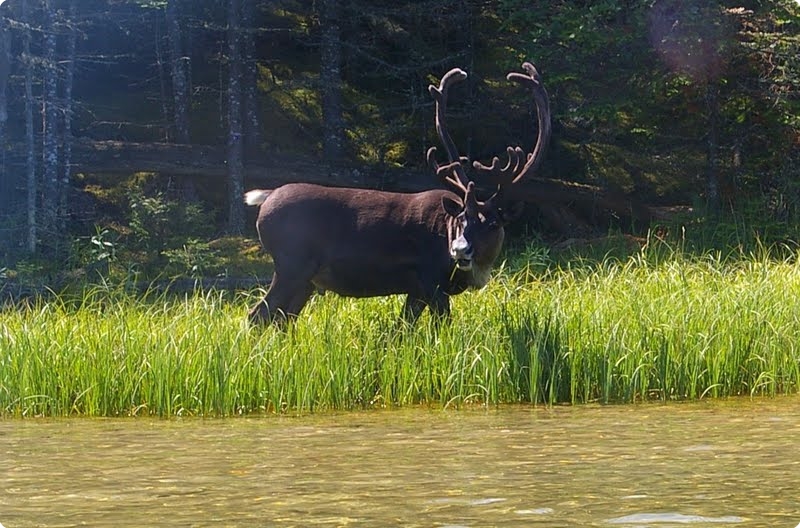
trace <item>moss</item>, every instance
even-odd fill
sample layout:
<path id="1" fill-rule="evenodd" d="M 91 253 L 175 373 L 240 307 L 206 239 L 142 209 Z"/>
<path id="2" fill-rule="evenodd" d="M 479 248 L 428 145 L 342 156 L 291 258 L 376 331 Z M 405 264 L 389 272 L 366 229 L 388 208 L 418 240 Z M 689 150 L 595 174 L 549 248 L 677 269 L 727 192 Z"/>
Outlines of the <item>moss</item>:
<path id="1" fill-rule="evenodd" d="M 705 164 L 705 156 L 702 151 L 683 149 L 666 154 L 653 152 L 637 147 L 599 142 L 576 143 L 562 142 L 557 147 L 565 153 L 567 159 L 559 162 L 563 166 L 583 166 L 587 169 L 584 176 L 585 182 L 618 189 L 628 193 L 637 193 L 644 201 L 679 195 L 686 192 L 687 174 L 702 174 Z M 574 173 L 569 173 L 569 179 L 578 179 Z M 559 176 L 566 178 L 566 173 Z"/>
<path id="2" fill-rule="evenodd" d="M 217 252 L 224 261 L 228 275 L 237 277 L 250 276 L 271 276 L 273 268 L 271 257 L 264 252 L 257 241 L 249 238 L 229 236 L 215 239 L 208 243 L 209 248 Z"/>

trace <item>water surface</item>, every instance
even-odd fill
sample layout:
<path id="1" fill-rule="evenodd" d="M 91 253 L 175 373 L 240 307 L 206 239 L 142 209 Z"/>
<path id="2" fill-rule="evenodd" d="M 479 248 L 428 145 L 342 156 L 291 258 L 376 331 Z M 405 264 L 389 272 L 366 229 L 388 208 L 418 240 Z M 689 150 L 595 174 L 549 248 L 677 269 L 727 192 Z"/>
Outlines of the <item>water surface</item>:
<path id="1" fill-rule="evenodd" d="M 204 420 L 94 419 L 0 421 L 0 523 L 7 528 L 93 526 L 416 526 L 423 527 L 554 526 L 661 527 L 678 526 L 795 527 L 800 521 L 800 398 L 785 398 L 750 402 L 555 408 L 508 407 L 486 410 L 410 410 L 304 416 Z"/>

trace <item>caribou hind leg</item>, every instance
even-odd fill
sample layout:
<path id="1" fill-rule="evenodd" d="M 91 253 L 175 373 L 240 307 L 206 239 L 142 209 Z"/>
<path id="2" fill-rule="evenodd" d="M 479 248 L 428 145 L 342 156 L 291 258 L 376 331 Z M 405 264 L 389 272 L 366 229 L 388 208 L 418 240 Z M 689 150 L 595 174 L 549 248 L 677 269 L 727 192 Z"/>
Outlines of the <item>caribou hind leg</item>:
<path id="1" fill-rule="evenodd" d="M 271 323 L 283 327 L 287 321 L 295 319 L 307 302 L 314 290 L 313 284 L 309 280 L 296 277 L 287 278 L 283 275 L 276 272 L 273 276 L 272 282 L 264 298 L 250 311 L 249 316 L 250 321 L 255 324 Z"/>
<path id="2" fill-rule="evenodd" d="M 314 285 L 310 281 L 304 286 L 298 287 L 297 291 L 289 303 L 286 309 L 286 313 L 290 319 L 294 319 L 297 317 L 310 298 L 315 289 Z"/>
<path id="3" fill-rule="evenodd" d="M 249 315 L 250 322 L 254 324 L 275 323 L 279 323 L 280 315 L 285 309 L 286 300 L 282 299 L 282 288 L 280 285 L 281 281 L 276 273 L 275 273 L 265 296 L 259 303 L 250 310 Z"/>

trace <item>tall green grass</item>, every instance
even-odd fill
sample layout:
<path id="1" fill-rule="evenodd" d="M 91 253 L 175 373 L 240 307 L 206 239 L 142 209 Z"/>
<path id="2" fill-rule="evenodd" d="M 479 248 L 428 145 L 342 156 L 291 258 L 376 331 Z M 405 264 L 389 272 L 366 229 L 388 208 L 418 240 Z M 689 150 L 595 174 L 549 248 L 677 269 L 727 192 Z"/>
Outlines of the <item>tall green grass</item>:
<path id="1" fill-rule="evenodd" d="M 8 416 L 226 415 L 427 404 L 456 406 L 468 403 L 543 402 L 624 402 L 789 393 L 800 387 L 800 264 L 796 258 L 772 259 L 767 255 L 725 259 L 711 255 L 653 254 L 567 266 L 525 265 L 519 258 L 514 266 L 501 270 L 486 289 L 454 297 L 452 319 L 438 325 L 425 317 L 412 329 L 397 324 L 402 298 L 356 300 L 327 295 L 314 298 L 297 322 L 286 331 L 248 327 L 245 314 L 260 292 L 230 297 L 222 293 L 198 293 L 181 299 L 160 294 L 140 296 L 109 288 L 95 288 L 78 297 L 0 310 L 0 414 Z"/>

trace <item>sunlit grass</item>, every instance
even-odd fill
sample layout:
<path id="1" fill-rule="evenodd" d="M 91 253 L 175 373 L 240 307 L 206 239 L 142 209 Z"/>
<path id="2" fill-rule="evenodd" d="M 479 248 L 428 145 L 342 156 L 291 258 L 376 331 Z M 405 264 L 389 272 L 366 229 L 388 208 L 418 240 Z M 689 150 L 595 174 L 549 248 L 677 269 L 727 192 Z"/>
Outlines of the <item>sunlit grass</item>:
<path id="1" fill-rule="evenodd" d="M 533 402 L 538 403 L 624 402 L 793 393 L 800 387 L 800 269 L 797 258 L 770 259 L 768 255 L 724 259 L 713 255 L 690 257 L 679 254 L 642 254 L 626 260 L 605 259 L 599 263 L 547 267 L 535 252 L 523 256 L 537 261 L 530 267 L 519 257 L 483 290 L 454 297 L 452 319 L 437 326 L 426 317 L 411 330 L 397 324 L 402 298 L 355 300 L 329 295 L 315 297 L 289 331 L 248 327 L 245 314 L 260 292 L 233 297 L 220 293 L 199 293 L 185 297 L 130 294 L 121 289 L 95 288 L 78 297 L 4 309 L 0 314 L 0 414 L 8 416 L 225 415 L 418 405 L 456 406 L 471 403 Z"/>

